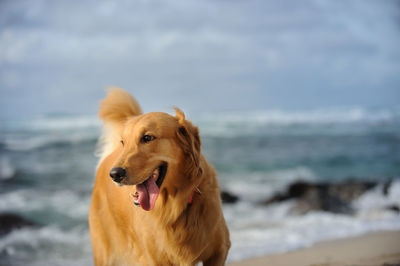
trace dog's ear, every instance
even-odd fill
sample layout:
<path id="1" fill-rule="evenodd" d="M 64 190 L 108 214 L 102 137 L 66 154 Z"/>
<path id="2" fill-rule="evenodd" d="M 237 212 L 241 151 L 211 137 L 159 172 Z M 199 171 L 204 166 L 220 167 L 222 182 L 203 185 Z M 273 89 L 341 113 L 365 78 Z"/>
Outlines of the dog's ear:
<path id="1" fill-rule="evenodd" d="M 140 106 L 134 98 L 127 92 L 119 88 L 112 87 L 108 89 L 108 94 L 106 98 L 102 100 L 99 112 L 99 117 L 104 121 L 104 126 L 102 134 L 99 140 L 98 147 L 96 153 L 97 156 L 101 158 L 100 162 L 117 147 L 120 146 L 120 142 L 121 132 L 127 119 L 130 117 L 138 115 L 142 113 Z"/>
<path id="2" fill-rule="evenodd" d="M 99 117 L 103 120 L 105 124 L 110 124 L 117 125 L 123 123 L 129 117 L 138 115 L 142 113 L 140 106 L 137 102 L 129 93 L 122 89 L 114 87 L 108 88 L 108 94 L 106 98 L 102 100 L 99 112 Z"/>
<path id="3" fill-rule="evenodd" d="M 200 139 L 198 127 L 194 126 L 190 121 L 185 120 L 185 116 L 183 112 L 179 109 L 175 108 L 176 117 L 178 120 L 179 125 L 176 134 L 184 153 L 186 157 L 186 163 L 185 161 L 186 169 L 186 175 L 193 177 L 199 176 L 202 172 L 200 165 L 201 141 Z"/>

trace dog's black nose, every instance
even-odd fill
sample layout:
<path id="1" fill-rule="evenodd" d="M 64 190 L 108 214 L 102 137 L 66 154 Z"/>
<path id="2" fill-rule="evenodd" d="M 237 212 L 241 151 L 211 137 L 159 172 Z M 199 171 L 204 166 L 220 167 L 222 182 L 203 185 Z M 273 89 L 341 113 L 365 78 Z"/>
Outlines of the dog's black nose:
<path id="1" fill-rule="evenodd" d="M 110 172 L 110 177 L 111 175 L 112 180 L 118 183 L 122 181 L 122 179 L 126 177 L 126 170 L 124 168 L 116 167 L 114 168 L 112 168 Z"/>

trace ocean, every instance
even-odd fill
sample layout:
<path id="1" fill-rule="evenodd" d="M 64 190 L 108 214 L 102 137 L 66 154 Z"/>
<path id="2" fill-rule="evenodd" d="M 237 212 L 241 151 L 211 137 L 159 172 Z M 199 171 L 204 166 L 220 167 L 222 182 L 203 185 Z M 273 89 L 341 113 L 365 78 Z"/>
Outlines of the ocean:
<path id="1" fill-rule="evenodd" d="M 208 159 L 217 169 L 221 188 L 239 197 L 238 203 L 223 205 L 224 214 L 230 230 L 232 246 L 227 260 L 232 261 L 260 255 L 283 252 L 309 246 L 319 241 L 358 235 L 381 230 L 400 230 L 400 217 L 398 209 L 400 205 L 400 108 L 370 109 L 353 107 L 298 111 L 273 110 L 254 112 L 237 112 L 210 114 L 197 114 L 190 118 L 199 126 L 203 145 L 202 150 Z M 87 218 L 97 159 L 94 155 L 102 124 L 96 116 L 86 115 L 77 116 L 54 114 L 33 117 L 29 119 L 13 120 L 1 119 L 0 124 L 0 214 L 9 213 L 15 214 L 37 225 L 24 226 L 0 235 L 0 265 L 92 265 L 91 249 Z M 355 212 L 350 214 L 316 210 L 299 215 L 290 211 L 295 203 L 293 199 L 266 205 L 261 203 L 277 193 L 282 192 L 295 181 L 334 183 L 343 182 L 350 179 L 357 181 L 370 181 L 379 183 L 350 203 Z M 384 187 L 389 181 L 390 185 L 384 194 Z"/>

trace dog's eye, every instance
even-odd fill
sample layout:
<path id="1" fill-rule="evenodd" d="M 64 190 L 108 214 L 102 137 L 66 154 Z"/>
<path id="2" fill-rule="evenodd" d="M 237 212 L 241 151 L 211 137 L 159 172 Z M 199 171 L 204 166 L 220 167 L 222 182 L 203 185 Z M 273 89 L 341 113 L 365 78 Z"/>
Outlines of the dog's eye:
<path id="1" fill-rule="evenodd" d="M 147 143 L 154 140 L 155 138 L 154 136 L 150 135 L 145 135 L 141 138 L 141 142 L 143 143 Z"/>
<path id="2" fill-rule="evenodd" d="M 124 145 L 124 141 L 122 140 L 120 140 L 120 142 L 122 145 L 123 147 Z"/>

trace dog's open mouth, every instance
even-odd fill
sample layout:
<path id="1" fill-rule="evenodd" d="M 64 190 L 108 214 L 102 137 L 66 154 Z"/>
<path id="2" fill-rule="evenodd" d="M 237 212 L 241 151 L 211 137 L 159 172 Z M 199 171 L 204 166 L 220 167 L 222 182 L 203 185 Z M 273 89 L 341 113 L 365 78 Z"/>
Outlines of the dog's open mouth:
<path id="1" fill-rule="evenodd" d="M 142 183 L 136 185 L 136 191 L 135 195 L 132 195 L 133 199 L 135 205 L 142 207 L 144 210 L 149 211 L 153 209 L 159 194 L 160 188 L 165 177 L 167 170 L 167 163 L 162 164 L 154 170 L 149 178 Z"/>

